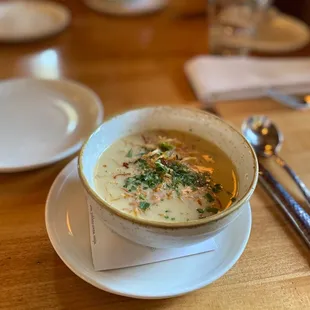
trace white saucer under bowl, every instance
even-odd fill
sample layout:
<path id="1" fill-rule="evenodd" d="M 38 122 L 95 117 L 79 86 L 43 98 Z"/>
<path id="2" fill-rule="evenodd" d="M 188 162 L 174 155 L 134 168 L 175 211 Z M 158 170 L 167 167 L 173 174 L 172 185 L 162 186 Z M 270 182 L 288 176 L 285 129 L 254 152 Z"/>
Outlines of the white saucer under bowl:
<path id="1" fill-rule="evenodd" d="M 168 0 L 112 0 L 114 1 L 106 0 L 84 0 L 85 4 L 92 9 L 99 12 L 115 15 L 138 15 L 142 14 L 155 12 L 161 9 L 167 5 Z"/>
<path id="2" fill-rule="evenodd" d="M 9 1 L 0 2 L 0 41 L 5 42 L 24 42 L 36 40 L 56 34 L 62 31 L 69 25 L 71 18 L 71 13 L 67 8 L 59 3 L 48 1 L 30 0 L 26 1 L 18 0 L 13 0 Z"/>
<path id="3" fill-rule="evenodd" d="M 222 276 L 235 264 L 245 249 L 251 231 L 251 210 L 249 204 L 235 221 L 214 238 L 218 246 L 215 251 L 146 265 L 115 270 L 96 272 L 93 267 L 89 232 L 88 209 L 84 196 L 83 189 L 78 176 L 77 167 L 77 158 L 70 162 L 55 180 L 49 193 L 46 204 L 45 217 L 47 231 L 52 244 L 57 253 L 67 266 L 79 277 L 98 288 L 113 293 L 134 298 L 153 299 L 173 297 L 193 291 L 208 285 Z"/>
<path id="4" fill-rule="evenodd" d="M 73 154 L 79 150 L 85 140 L 102 121 L 103 117 L 103 110 L 101 102 L 97 95 L 90 89 L 78 83 L 66 80 L 15 79 L 0 82 L 0 143 L 1 147 L 0 158 L 0 172 L 13 172 L 34 169 L 60 160 Z"/>

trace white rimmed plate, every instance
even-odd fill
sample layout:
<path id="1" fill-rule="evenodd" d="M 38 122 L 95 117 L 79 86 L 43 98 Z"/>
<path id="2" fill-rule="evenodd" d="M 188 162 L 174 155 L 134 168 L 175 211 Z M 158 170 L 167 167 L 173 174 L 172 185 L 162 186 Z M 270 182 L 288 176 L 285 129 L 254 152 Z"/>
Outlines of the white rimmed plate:
<path id="1" fill-rule="evenodd" d="M 14 79 L 0 82 L 0 143 L 1 147 L 0 158 L 0 172 L 11 172 L 28 170 L 50 164 L 69 156 L 78 151 L 84 141 L 101 122 L 103 117 L 103 110 L 101 102 L 97 95 L 90 89 L 78 83 L 66 80 L 15 79 Z"/>
<path id="2" fill-rule="evenodd" d="M 237 219 L 223 231 L 215 237 L 218 249 L 212 252 L 142 266 L 99 272 L 94 271 L 92 262 L 89 232 L 88 209 L 84 196 L 83 189 L 78 176 L 77 167 L 77 158 L 70 162 L 55 180 L 49 193 L 46 204 L 45 217 L 47 231 L 52 244 L 57 253 L 64 262 L 74 273 L 87 282 L 103 290 L 113 293 L 134 298 L 153 299 L 173 297 L 193 291 L 208 285 L 222 276 L 235 264 L 245 249 L 251 231 L 251 210 L 249 204 Z"/>
<path id="3" fill-rule="evenodd" d="M 292 16 L 287 15 L 280 12 L 274 8 L 270 8 L 257 28 L 255 37 L 251 38 L 243 35 L 239 36 L 239 27 L 241 29 L 247 26 L 247 22 L 249 11 L 247 7 L 239 6 L 232 6 L 222 12 L 220 18 L 223 23 L 228 25 L 230 24 L 236 26 L 235 31 L 237 35 L 230 35 L 222 36 L 222 44 L 229 47 L 236 48 L 245 47 L 254 51 L 271 53 L 290 52 L 301 48 L 309 42 L 310 38 L 309 26 L 302 21 Z M 220 35 L 220 33 L 215 32 L 214 35 Z"/>
<path id="4" fill-rule="evenodd" d="M 310 37 L 310 33 L 309 28 L 304 22 L 292 16 L 280 13 L 275 13 L 265 22 L 260 26 L 257 32 L 257 36 L 250 46 L 253 50 L 261 52 L 268 52 L 272 53 L 285 52 L 290 52 L 301 48 L 306 45 L 309 41 Z"/>
<path id="5" fill-rule="evenodd" d="M 167 5 L 167 0 L 112 0 L 114 1 L 108 0 L 84 0 L 85 4 L 92 9 L 100 12 L 115 15 L 136 15 L 155 12 L 160 9 Z"/>
<path id="6" fill-rule="evenodd" d="M 60 32 L 66 28 L 70 22 L 71 18 L 71 13 L 66 7 L 58 3 L 50 1 L 40 1 L 30 0 L 26 1 L 15 0 L 11 1 L 0 2 L 0 41 L 7 42 L 22 42 L 31 41 L 50 36 Z"/>

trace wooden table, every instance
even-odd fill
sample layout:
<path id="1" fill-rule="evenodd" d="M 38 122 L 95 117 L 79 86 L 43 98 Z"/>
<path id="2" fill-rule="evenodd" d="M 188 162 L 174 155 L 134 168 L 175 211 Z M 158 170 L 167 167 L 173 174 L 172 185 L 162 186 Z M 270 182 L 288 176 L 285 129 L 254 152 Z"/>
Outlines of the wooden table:
<path id="1" fill-rule="evenodd" d="M 48 239 L 44 222 L 44 206 L 46 197 L 53 180 L 69 160 L 32 172 L 0 175 L 0 264 L 1 268 L 0 309 L 161 309 L 202 309 L 310 309 L 310 289 L 309 252 L 278 209 L 259 187 L 252 200 L 253 228 L 249 243 L 241 259 L 226 275 L 208 287 L 182 297 L 169 300 L 141 301 L 113 295 L 99 290 L 86 283 L 73 274 L 56 255 Z M 0 45 L 1 78 L 24 76 L 51 78 L 65 77 L 77 80 L 89 86 L 98 93 L 104 103 L 106 116 L 135 106 L 153 103 L 184 103 L 195 99 L 183 73 L 183 65 L 187 58 L 206 52 L 205 19 L 180 17 L 174 6 L 177 0 L 161 13 L 134 19 L 109 17 L 97 14 L 86 8 L 80 1 L 64 1 L 73 10 L 72 24 L 68 30 L 56 37 L 40 42 L 23 45 Z M 310 187 L 310 147 L 309 136 L 310 130 L 309 113 L 293 112 L 269 100 L 253 100 L 217 105 L 225 118 L 239 126 L 243 118 L 252 113 L 263 113 L 271 116 L 283 130 L 286 138 L 282 154 Z M 273 163 L 269 162 L 270 166 L 300 200 L 300 195 L 296 189 Z M 309 55 L 308 47 L 294 55 Z"/>

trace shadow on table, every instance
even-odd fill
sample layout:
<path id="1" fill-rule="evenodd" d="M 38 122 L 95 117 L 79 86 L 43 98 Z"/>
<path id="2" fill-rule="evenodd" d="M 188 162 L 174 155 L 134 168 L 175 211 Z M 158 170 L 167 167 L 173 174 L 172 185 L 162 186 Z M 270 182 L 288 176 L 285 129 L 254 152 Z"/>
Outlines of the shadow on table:
<path id="1" fill-rule="evenodd" d="M 179 303 L 179 298 L 156 300 L 147 300 L 135 299 L 116 295 L 100 290 L 85 282 L 68 269 L 60 260 L 55 253 L 54 283 L 57 303 L 61 309 L 92 309 L 93 307 L 97 307 L 101 309 L 111 309 L 115 310 L 128 309 L 142 310 L 149 309 L 147 310 L 164 309 L 170 307 L 172 304 Z"/>

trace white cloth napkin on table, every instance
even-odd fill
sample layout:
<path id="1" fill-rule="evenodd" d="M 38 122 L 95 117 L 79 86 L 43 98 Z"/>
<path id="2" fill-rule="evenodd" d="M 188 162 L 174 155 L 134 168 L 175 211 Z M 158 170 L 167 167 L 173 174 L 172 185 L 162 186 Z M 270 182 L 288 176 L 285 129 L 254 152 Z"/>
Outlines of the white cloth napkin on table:
<path id="1" fill-rule="evenodd" d="M 266 90 L 270 88 L 280 90 L 284 93 L 288 94 L 299 93 L 310 91 L 310 58 L 249 58 L 237 56 L 226 57 L 214 56 L 198 56 L 186 62 L 185 67 L 185 72 L 198 98 L 201 102 L 255 98 L 264 96 Z"/>

